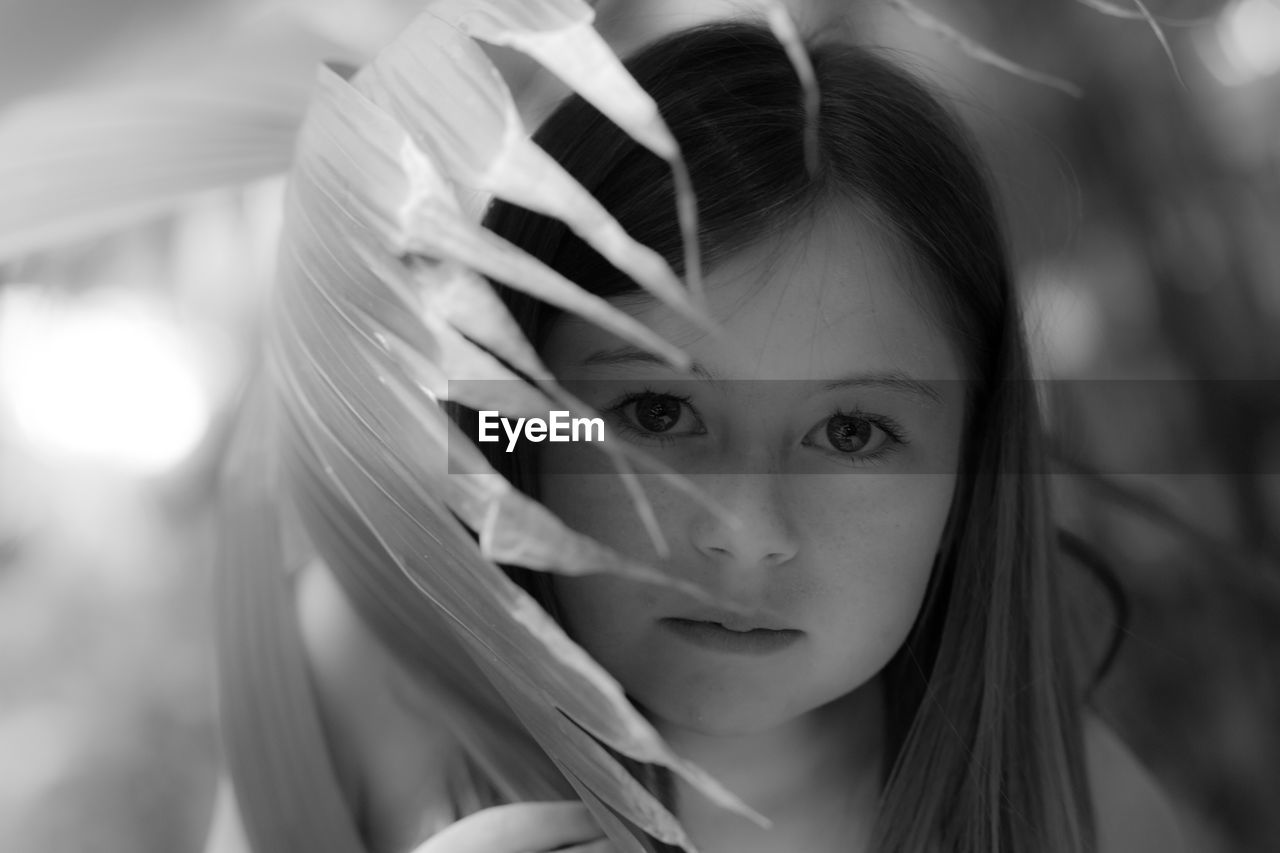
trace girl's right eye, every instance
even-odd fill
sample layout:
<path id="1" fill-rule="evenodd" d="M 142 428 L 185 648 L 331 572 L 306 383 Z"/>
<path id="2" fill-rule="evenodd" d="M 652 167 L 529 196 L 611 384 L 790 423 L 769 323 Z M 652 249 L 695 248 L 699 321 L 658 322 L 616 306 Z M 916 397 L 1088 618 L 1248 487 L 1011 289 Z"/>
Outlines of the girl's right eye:
<path id="1" fill-rule="evenodd" d="M 625 396 L 607 409 L 620 431 L 625 434 L 643 438 L 666 440 L 679 436 L 705 435 L 706 429 L 695 413 L 688 398 L 677 395 L 652 392 L 644 392 Z"/>

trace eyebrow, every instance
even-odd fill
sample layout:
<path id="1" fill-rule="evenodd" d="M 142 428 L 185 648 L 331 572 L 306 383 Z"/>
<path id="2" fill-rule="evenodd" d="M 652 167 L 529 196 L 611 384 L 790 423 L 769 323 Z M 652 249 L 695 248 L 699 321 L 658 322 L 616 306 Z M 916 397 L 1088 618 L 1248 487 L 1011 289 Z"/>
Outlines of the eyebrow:
<path id="1" fill-rule="evenodd" d="M 928 383 L 910 376 L 900 371 L 886 371 L 888 372 L 860 374 L 823 383 L 822 390 L 826 392 L 855 388 L 872 387 L 923 399 L 935 405 L 940 405 L 944 402 L 938 391 Z M 590 354 L 581 362 L 585 366 L 612 366 L 636 364 L 648 364 L 671 369 L 670 363 L 658 356 L 630 345 L 617 348 L 597 351 Z M 690 372 L 702 379 L 713 382 L 724 382 L 705 367 L 695 362 L 690 367 Z"/>
<path id="2" fill-rule="evenodd" d="M 638 364 L 648 364 L 673 369 L 670 363 L 653 353 L 630 346 L 623 346 L 617 348 L 597 351 L 587 356 L 581 363 L 585 366 L 612 366 Z M 714 382 L 718 379 L 703 366 L 695 362 L 690 365 L 690 372 L 705 380 Z"/>

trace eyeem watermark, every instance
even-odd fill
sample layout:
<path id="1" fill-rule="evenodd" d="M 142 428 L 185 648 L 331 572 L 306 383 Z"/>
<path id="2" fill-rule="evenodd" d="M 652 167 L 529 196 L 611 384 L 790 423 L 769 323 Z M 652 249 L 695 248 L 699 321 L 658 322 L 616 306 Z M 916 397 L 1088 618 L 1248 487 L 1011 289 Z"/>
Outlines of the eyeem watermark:
<path id="1" fill-rule="evenodd" d="M 507 438 L 506 452 L 511 453 L 522 436 L 525 440 L 536 443 L 544 441 L 557 442 L 604 441 L 604 422 L 602 418 L 571 418 L 569 411 L 551 411 L 547 420 L 540 418 L 517 418 L 513 424 L 511 420 L 500 416 L 500 412 L 493 410 L 480 410 L 479 415 L 478 440 L 484 443 L 501 442 L 501 437 L 497 432 L 499 424 Z"/>
<path id="2" fill-rule="evenodd" d="M 834 376 L 833 380 L 663 378 L 645 366 L 632 378 L 618 366 L 621 378 L 571 379 L 568 389 L 584 408 L 552 411 L 571 402 L 533 395 L 524 380 L 449 380 L 447 396 L 458 428 L 446 440 L 468 442 L 448 455 L 449 473 L 476 474 L 476 447 L 488 451 L 489 460 L 514 460 L 522 449 L 533 454 L 526 462 L 536 473 L 616 476 L 616 468 L 596 454 L 598 450 L 636 451 L 683 475 L 751 473 L 750 453 L 763 448 L 779 462 L 773 471 L 855 475 L 956 474 L 966 461 L 974 472 L 1021 476 L 1195 475 L 1259 478 L 1280 476 L 1280 379 L 1116 379 L 973 382 L 896 374 Z M 990 453 L 961 443 L 966 419 L 991 408 L 1015 413 L 1030 431 L 1043 432 L 1050 453 Z M 637 476 L 658 476 L 658 470 L 637 466 Z M 952 420 L 945 433 L 937 427 L 944 413 Z M 563 448 L 541 447 L 546 443 L 583 442 Z"/>

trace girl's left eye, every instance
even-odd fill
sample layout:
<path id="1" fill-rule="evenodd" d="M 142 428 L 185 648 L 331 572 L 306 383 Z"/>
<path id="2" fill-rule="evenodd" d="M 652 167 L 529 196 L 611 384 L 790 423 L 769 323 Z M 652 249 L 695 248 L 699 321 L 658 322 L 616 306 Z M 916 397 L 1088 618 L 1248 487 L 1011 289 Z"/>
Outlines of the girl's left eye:
<path id="1" fill-rule="evenodd" d="M 873 460 L 891 452 L 899 445 L 905 443 L 901 432 L 889 418 L 859 414 L 836 413 L 812 429 L 803 440 L 805 444 L 816 446 L 855 460 Z"/>

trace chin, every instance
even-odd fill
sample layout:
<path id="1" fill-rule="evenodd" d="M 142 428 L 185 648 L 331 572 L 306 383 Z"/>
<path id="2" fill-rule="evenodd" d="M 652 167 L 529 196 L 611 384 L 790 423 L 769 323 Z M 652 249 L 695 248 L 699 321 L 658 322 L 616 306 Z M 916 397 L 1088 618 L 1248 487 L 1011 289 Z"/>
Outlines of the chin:
<path id="1" fill-rule="evenodd" d="M 816 712 L 830 711 L 843 715 L 868 702 L 877 707 L 882 700 L 879 680 L 874 673 L 863 679 L 851 679 L 845 687 L 818 689 L 812 684 L 807 691 L 800 685 L 773 684 L 770 688 L 753 690 L 743 685 L 720 685 L 704 682 L 681 689 L 673 689 L 670 683 L 658 685 L 656 689 L 640 689 L 629 697 L 660 732 L 666 727 L 674 727 L 686 732 L 711 737 L 734 737 L 760 734 L 797 721 Z"/>
<path id="2" fill-rule="evenodd" d="M 730 737 L 757 734 L 787 723 L 808 712 L 810 707 L 785 707 L 773 700 L 774 696 L 744 698 L 740 696 L 692 691 L 677 696 L 663 690 L 664 695 L 651 696 L 649 702 L 642 698 L 632 698 L 636 705 L 660 731 L 665 727 L 675 727 L 688 732 L 711 737 Z"/>
<path id="3" fill-rule="evenodd" d="M 667 714 L 650 714 L 651 721 L 660 731 L 668 727 L 674 727 L 686 732 L 709 737 L 722 737 L 726 738 L 752 735 L 767 731 L 788 721 L 788 718 L 764 715 L 743 715 L 725 716 L 720 709 L 708 708 L 699 708 L 694 710 Z"/>

